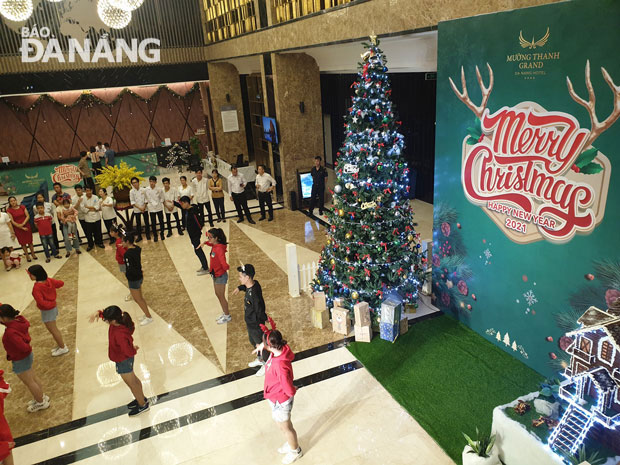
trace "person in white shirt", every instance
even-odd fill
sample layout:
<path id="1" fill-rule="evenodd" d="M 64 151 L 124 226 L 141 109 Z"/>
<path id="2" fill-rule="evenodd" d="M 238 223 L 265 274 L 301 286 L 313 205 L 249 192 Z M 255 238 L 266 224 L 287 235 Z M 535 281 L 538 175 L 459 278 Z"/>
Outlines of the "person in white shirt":
<path id="1" fill-rule="evenodd" d="M 177 190 L 178 195 L 176 201 L 180 206 L 180 198 L 186 196 L 190 199 L 190 204 L 192 204 L 194 195 L 193 189 L 191 185 L 188 185 L 186 176 L 182 175 L 180 178 L 181 186 Z M 186 215 L 182 213 L 181 217 L 182 221 L 182 229 L 186 231 Z"/>
<path id="2" fill-rule="evenodd" d="M 145 188 L 145 193 L 148 212 L 149 212 L 152 231 L 154 239 L 154 242 L 158 242 L 157 231 L 157 224 L 159 221 L 160 229 L 160 236 L 161 240 L 165 240 L 164 231 L 164 215 L 163 217 L 165 196 L 162 188 L 156 186 L 157 182 L 157 178 L 154 176 L 149 176 L 149 187 Z"/>
<path id="3" fill-rule="evenodd" d="M 257 166 L 257 174 L 255 184 L 257 192 L 261 214 L 259 221 L 266 220 L 265 211 L 265 204 L 268 207 L 269 217 L 268 221 L 273 221 L 273 209 L 271 193 L 275 190 L 276 182 L 271 175 L 265 172 L 265 165 L 261 164 Z"/>
<path id="4" fill-rule="evenodd" d="M 131 179 L 132 188 L 130 191 L 130 203 L 133 208 L 133 213 L 129 227 L 133 229 L 134 218 L 136 221 L 136 227 L 135 232 L 137 236 L 134 242 L 138 242 L 142 241 L 141 228 L 142 218 L 144 218 L 145 228 L 145 232 L 147 240 L 150 240 L 149 217 L 147 210 L 146 202 L 145 189 L 140 187 L 140 181 L 136 176 Z"/>
<path id="5" fill-rule="evenodd" d="M 244 211 L 249 223 L 255 224 L 252 218 L 247 204 L 247 200 L 245 194 L 245 190 L 246 182 L 242 174 L 239 174 L 236 166 L 232 164 L 231 171 L 231 175 L 228 176 L 228 188 L 230 192 L 230 199 L 234 202 L 239 218 L 237 222 L 238 223 L 244 222 Z"/>
<path id="6" fill-rule="evenodd" d="M 168 237 L 172 236 L 171 216 L 174 216 L 176 223 L 179 236 L 180 235 L 184 235 L 175 202 L 178 204 L 177 198 L 178 196 L 177 189 L 170 186 L 170 179 L 165 176 L 162 180 L 164 187 L 164 209 L 168 231 L 167 236 Z"/>
<path id="7" fill-rule="evenodd" d="M 82 185 L 77 184 L 74 188 L 77 195 L 72 196 L 71 200 L 72 202 L 72 206 L 77 210 L 78 214 L 78 219 L 81 226 L 84 234 L 86 234 L 86 230 L 87 228 L 85 220 L 85 214 L 81 207 L 81 204 L 85 198 Z"/>
<path id="8" fill-rule="evenodd" d="M 198 210 L 200 214 L 202 223 L 204 224 L 204 207 L 206 207 L 208 215 L 209 224 L 212 228 L 214 225 L 208 185 L 208 180 L 204 178 L 202 169 L 198 169 L 196 172 L 196 177 L 192 180 L 192 184 L 194 192 L 194 197 L 193 201 L 198 205 Z"/>
<path id="9" fill-rule="evenodd" d="M 80 209 L 85 213 L 86 231 L 85 231 L 88 243 L 87 251 L 91 251 L 96 244 L 99 248 L 104 248 L 101 229 L 101 212 L 100 199 L 94 195 L 90 186 L 85 189 L 85 197 L 80 204 Z"/>
<path id="10" fill-rule="evenodd" d="M 99 196 L 101 200 L 101 205 L 102 217 L 108 233 L 109 237 L 109 241 L 110 245 L 115 245 L 115 239 L 110 234 L 111 227 L 114 225 L 116 219 L 115 200 L 113 197 L 107 195 L 107 190 L 104 188 L 100 188 L 98 192 Z"/>
<path id="11" fill-rule="evenodd" d="M 57 250 L 59 250 L 59 243 L 57 231 L 58 231 L 57 223 L 57 219 L 56 206 L 53 202 L 49 202 L 45 201 L 45 197 L 42 193 L 38 193 L 36 197 L 36 203 L 40 202 L 44 204 L 44 214 L 52 217 L 52 232 L 54 244 Z"/>

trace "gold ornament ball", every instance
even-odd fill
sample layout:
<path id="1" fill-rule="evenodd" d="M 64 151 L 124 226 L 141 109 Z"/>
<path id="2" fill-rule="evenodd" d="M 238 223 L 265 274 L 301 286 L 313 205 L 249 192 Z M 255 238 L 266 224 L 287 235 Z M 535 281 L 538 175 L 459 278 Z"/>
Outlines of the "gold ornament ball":
<path id="1" fill-rule="evenodd" d="M 342 217 L 343 215 L 344 217 L 344 211 L 345 210 L 342 209 L 338 210 L 338 215 Z"/>
<path id="2" fill-rule="evenodd" d="M 335 263 L 335 259 L 332 258 L 330 261 L 330 262 L 331 265 L 335 265 L 336 261 Z"/>
<path id="3" fill-rule="evenodd" d="M 408 241 L 411 242 L 414 240 L 414 236 L 410 234 L 410 235 L 407 236 Z"/>
<path id="4" fill-rule="evenodd" d="M 331 240 L 327 240 L 326 244 L 328 245 L 326 246 L 331 246 Z"/>
<path id="5" fill-rule="evenodd" d="M 349 232 L 345 234 L 345 238 L 348 239 L 350 239 L 352 236 L 353 235 Z"/>
<path id="6" fill-rule="evenodd" d="M 353 300 L 357 300 L 359 297 L 359 296 L 358 292 L 354 291 L 351 293 L 351 297 Z"/>

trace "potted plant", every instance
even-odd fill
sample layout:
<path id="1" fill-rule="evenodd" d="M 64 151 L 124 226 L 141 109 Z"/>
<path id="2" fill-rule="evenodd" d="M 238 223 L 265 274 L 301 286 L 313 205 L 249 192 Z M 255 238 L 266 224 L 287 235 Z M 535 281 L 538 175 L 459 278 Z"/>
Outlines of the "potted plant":
<path id="1" fill-rule="evenodd" d="M 141 182 L 143 178 L 140 176 L 144 172 L 138 171 L 134 166 L 130 167 L 126 162 L 122 161 L 118 165 L 102 167 L 102 173 L 96 176 L 96 180 L 99 185 L 106 188 L 111 186 L 113 189 L 113 196 L 117 202 L 129 202 L 129 192 L 131 188 L 131 179 L 136 176 Z"/>
<path id="2" fill-rule="evenodd" d="M 474 440 L 464 433 L 463 434 L 468 443 L 465 447 L 462 454 L 462 459 L 463 465 L 499 465 L 500 461 L 499 461 L 497 449 L 494 446 L 496 436 L 480 432 L 476 427 L 476 435 Z"/>

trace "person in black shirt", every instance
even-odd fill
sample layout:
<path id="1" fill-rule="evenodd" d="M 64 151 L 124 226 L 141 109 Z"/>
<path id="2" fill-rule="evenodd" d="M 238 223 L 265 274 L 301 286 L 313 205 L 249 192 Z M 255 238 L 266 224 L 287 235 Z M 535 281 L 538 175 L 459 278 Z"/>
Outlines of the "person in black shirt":
<path id="1" fill-rule="evenodd" d="M 309 212 L 312 216 L 315 203 L 315 199 L 318 200 L 319 214 L 323 215 L 324 202 L 325 180 L 328 175 L 326 168 L 321 165 L 321 157 L 318 155 L 315 159 L 315 165 L 311 170 L 311 175 L 313 180 L 310 203 Z"/>
<path id="2" fill-rule="evenodd" d="M 201 237 L 203 225 L 201 221 L 201 217 L 197 205 L 191 205 L 191 199 L 187 196 L 183 196 L 178 200 L 182 209 L 183 222 L 186 226 L 187 231 L 195 252 L 201 264 L 201 268 L 197 270 L 198 276 L 208 274 L 209 268 L 206 257 L 201 247 Z"/>
<path id="3" fill-rule="evenodd" d="M 154 322 L 151 315 L 146 302 L 142 294 L 141 287 L 143 280 L 143 274 L 141 264 L 141 248 L 134 244 L 135 239 L 133 231 L 127 231 L 123 237 L 123 246 L 127 249 L 124 255 L 125 271 L 129 289 L 134 301 L 140 306 L 145 315 L 144 317 L 140 317 L 140 325 L 144 326 Z"/>
<path id="4" fill-rule="evenodd" d="M 248 333 L 250 343 L 252 347 L 257 348 L 262 344 L 263 334 L 260 324 L 265 324 L 267 317 L 265 307 L 265 303 L 262 294 L 262 289 L 258 281 L 254 280 L 255 272 L 254 266 L 250 264 L 246 264 L 237 268 L 241 285 L 233 291 L 233 295 L 237 294 L 241 291 L 245 291 L 244 307 L 245 321 Z M 255 376 L 264 376 L 265 370 L 265 363 L 269 356 L 268 351 L 264 351 L 258 355 L 256 359 L 248 364 L 249 367 L 260 367 Z"/>

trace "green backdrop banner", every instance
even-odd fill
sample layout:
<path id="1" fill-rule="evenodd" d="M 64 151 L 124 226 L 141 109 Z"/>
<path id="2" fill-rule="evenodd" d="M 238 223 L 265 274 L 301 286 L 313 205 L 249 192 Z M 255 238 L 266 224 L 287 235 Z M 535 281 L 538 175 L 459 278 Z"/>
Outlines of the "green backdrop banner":
<path id="1" fill-rule="evenodd" d="M 620 264 L 617 229 L 620 224 L 620 188 L 618 169 L 612 170 L 612 163 L 619 160 L 620 125 L 614 112 L 614 92 L 619 100 L 620 64 L 617 53 L 620 42 L 620 2 L 609 0 L 580 0 L 444 22 L 439 25 L 435 187 L 434 264 L 434 297 L 438 305 L 541 373 L 549 375 L 559 370 L 568 359 L 565 349 L 570 341 L 562 334 L 590 304 L 605 309 L 619 296 Z"/>
<path id="2" fill-rule="evenodd" d="M 37 191 L 42 182 L 47 181 L 51 191 L 53 182 L 59 182 L 66 187 L 72 187 L 81 182 L 81 177 L 77 168 L 77 162 L 72 162 L 55 165 L 49 165 L 19 169 L 7 170 L 0 173 L 0 183 L 5 190 L 11 195 L 29 194 Z M 159 175 L 159 168 L 157 164 L 157 157 L 156 153 L 149 152 L 122 156 L 116 159 L 117 164 L 124 160 L 128 165 L 136 167 L 137 170 L 145 172 L 142 176 L 147 177 L 153 175 Z"/>

